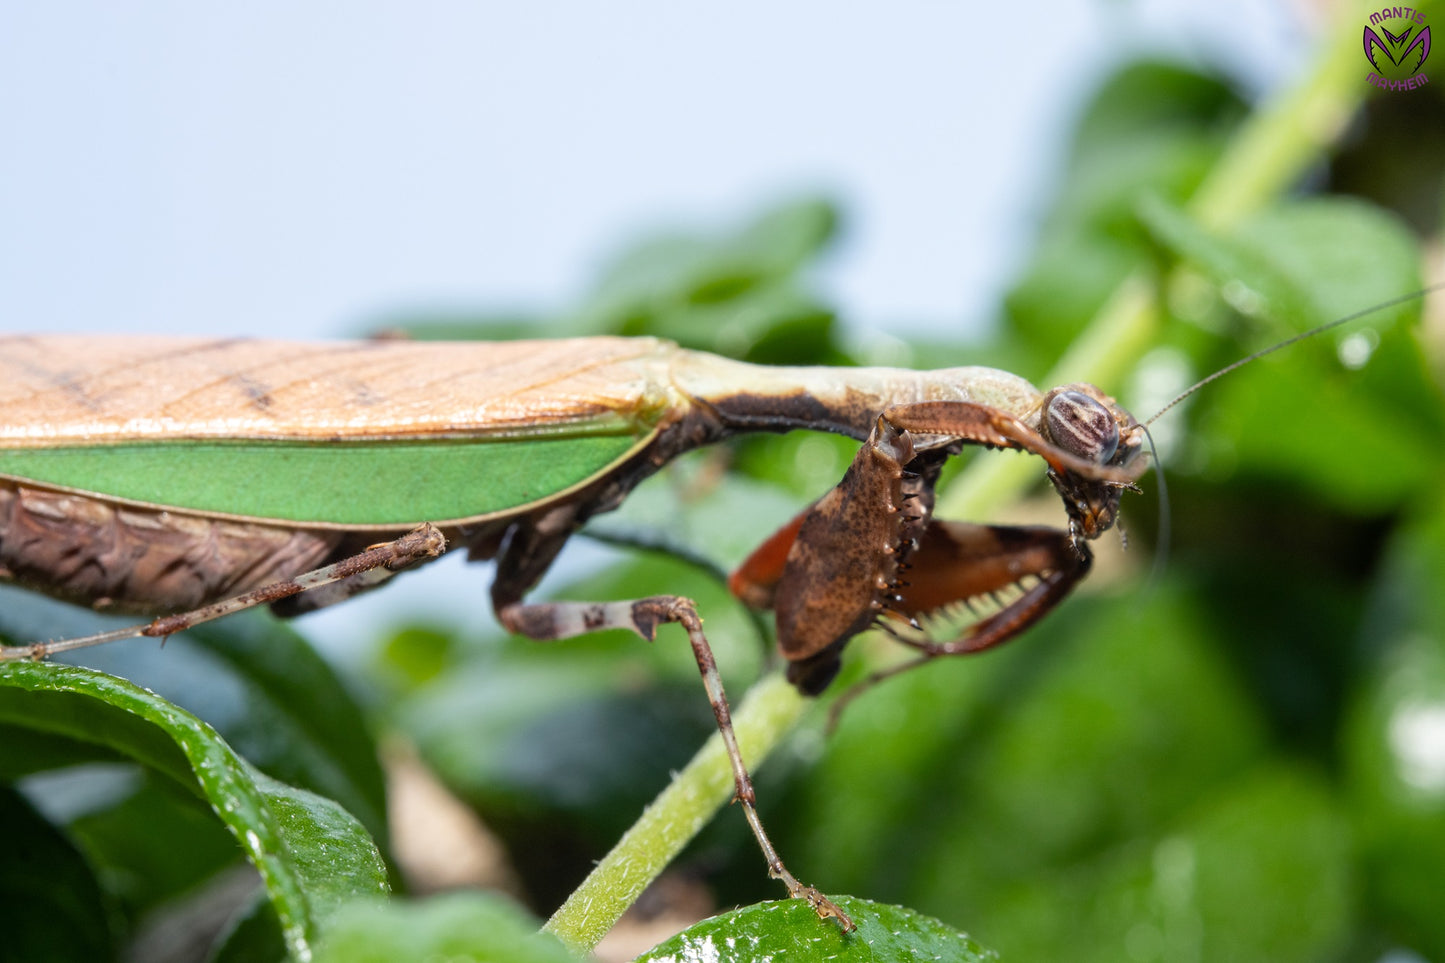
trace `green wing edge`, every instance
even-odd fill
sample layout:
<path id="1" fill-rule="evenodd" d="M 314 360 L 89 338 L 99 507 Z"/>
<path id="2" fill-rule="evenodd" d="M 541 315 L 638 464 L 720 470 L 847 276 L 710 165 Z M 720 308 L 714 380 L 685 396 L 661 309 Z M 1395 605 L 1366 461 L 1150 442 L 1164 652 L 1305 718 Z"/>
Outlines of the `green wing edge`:
<path id="1" fill-rule="evenodd" d="M 441 524 L 504 515 L 553 500 L 617 468 L 658 434 L 656 426 L 609 419 L 607 424 L 577 426 L 574 431 L 525 437 L 486 436 L 403 441 L 334 441 L 312 442 L 253 440 L 196 441 L 186 440 L 0 449 L 0 475 L 18 482 L 77 492 L 108 500 L 199 514 L 337 528 L 403 528 L 425 521 Z"/>

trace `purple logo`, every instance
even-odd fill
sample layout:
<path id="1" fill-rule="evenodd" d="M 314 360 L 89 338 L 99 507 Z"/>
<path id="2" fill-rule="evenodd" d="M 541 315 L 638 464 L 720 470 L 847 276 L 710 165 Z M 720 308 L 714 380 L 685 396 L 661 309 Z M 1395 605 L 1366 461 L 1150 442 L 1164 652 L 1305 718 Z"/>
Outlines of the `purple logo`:
<path id="1" fill-rule="evenodd" d="M 1363 46 L 1366 59 L 1373 69 L 1366 81 L 1384 90 L 1413 90 L 1430 82 L 1423 69 L 1431 48 L 1431 32 L 1421 11 L 1410 7 L 1390 7 L 1371 14 L 1363 32 Z"/>

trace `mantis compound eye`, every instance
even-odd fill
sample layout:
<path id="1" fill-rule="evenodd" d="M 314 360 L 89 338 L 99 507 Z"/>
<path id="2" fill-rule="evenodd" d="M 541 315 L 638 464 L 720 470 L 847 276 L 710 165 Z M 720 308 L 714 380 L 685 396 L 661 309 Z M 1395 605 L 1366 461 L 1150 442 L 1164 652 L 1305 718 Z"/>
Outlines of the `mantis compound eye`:
<path id="1" fill-rule="evenodd" d="M 1044 415 L 1045 428 L 1053 443 L 1075 455 L 1101 465 L 1108 464 L 1115 454 L 1120 443 L 1120 433 L 1114 416 L 1104 404 L 1080 391 L 1064 390 L 1057 393 L 1048 401 Z"/>

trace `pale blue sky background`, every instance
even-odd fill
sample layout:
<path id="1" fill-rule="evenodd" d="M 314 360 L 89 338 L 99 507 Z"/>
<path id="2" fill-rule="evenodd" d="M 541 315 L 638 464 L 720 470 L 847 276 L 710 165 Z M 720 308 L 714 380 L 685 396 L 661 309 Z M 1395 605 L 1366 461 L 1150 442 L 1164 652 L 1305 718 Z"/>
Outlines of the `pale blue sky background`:
<path id="1" fill-rule="evenodd" d="M 1114 2 L 1050 0 L 1020 8 L 1007 25 L 980 5 L 910 0 L 872 6 L 811 2 L 405 3 L 0 2 L 0 330 L 194 332 L 300 337 L 340 336 L 379 316 L 411 308 L 557 308 L 572 304 L 600 262 L 625 239 L 655 225 L 731 223 L 768 200 L 802 190 L 826 190 L 846 204 L 850 232 L 821 282 L 852 323 L 877 330 L 984 323 L 1028 249 L 1074 112 L 1109 66 L 1144 50 L 1225 61 L 1253 90 L 1268 90 L 1295 72 L 1308 45 L 1309 23 L 1293 8 L 1260 0 Z M 487 573 L 455 571 L 468 589 L 447 593 L 461 610 L 475 606 Z M 399 601 L 406 584 L 377 595 Z M 337 610 L 366 620 L 364 605 Z M 439 586 L 436 575 L 402 582 Z"/>
<path id="2" fill-rule="evenodd" d="M 839 2 L 697 4 L 624 0 L 606 3 L 6 3 L 0 4 L 0 328 L 338 335 L 381 313 L 411 307 L 558 307 L 572 302 L 601 258 L 644 227 L 681 222 L 727 223 L 775 196 L 821 187 L 842 199 L 850 214 L 850 236 L 825 281 L 854 321 L 881 326 L 985 319 L 1029 243 L 1072 113 L 1105 68 L 1128 54 L 1153 48 L 1215 55 L 1237 40 L 1246 47 L 1228 56 L 1262 87 L 1285 75 L 1304 46 L 1304 26 L 1284 7 L 1255 0 L 1208 3 L 1053 0 L 1026 8 L 1006 32 L 974 5 L 906 0 L 877 13 Z"/>

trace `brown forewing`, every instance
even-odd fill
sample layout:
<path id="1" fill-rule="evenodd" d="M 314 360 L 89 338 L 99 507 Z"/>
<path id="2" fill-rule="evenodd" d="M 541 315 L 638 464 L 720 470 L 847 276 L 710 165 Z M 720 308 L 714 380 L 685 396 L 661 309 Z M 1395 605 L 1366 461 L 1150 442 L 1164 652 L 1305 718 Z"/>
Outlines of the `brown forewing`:
<path id="1" fill-rule="evenodd" d="M 545 341 L 438 343 L 434 342 L 376 341 L 322 343 L 129 336 L 21 336 L 0 338 L 0 445 L 61 444 L 71 441 L 226 438 L 328 439 L 403 438 L 421 435 L 534 432 L 608 416 L 631 419 L 668 405 L 666 371 L 671 345 L 648 338 L 586 338 Z"/>

